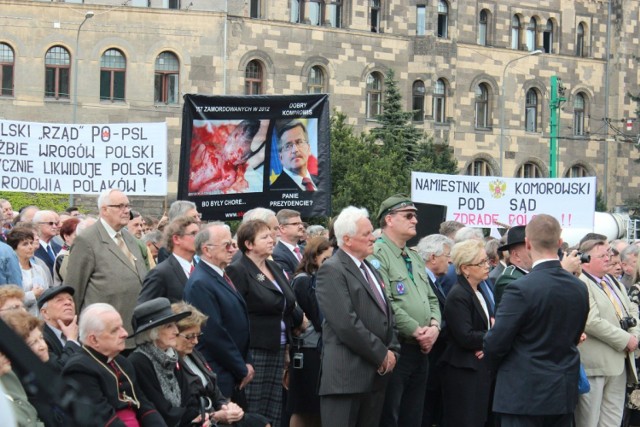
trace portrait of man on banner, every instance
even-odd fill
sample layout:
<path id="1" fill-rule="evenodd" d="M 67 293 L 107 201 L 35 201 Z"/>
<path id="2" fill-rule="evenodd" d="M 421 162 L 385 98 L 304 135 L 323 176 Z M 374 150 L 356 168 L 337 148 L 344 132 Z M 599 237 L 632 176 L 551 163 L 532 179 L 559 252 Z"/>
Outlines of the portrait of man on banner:
<path id="1" fill-rule="evenodd" d="M 318 119 L 307 119 L 277 120 L 272 135 L 270 177 L 269 181 L 271 190 L 294 190 L 311 192 L 317 191 L 318 175 Z"/>
<path id="2" fill-rule="evenodd" d="M 190 196 L 195 195 L 227 194 L 234 193 L 254 193 L 263 191 L 265 149 L 269 120 L 193 120 L 193 124 L 190 155 L 188 188 Z"/>

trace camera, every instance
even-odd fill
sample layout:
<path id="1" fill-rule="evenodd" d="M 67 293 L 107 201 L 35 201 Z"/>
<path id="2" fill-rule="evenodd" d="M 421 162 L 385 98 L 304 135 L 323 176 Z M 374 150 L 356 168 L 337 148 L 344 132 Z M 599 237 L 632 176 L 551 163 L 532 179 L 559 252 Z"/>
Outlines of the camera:
<path id="1" fill-rule="evenodd" d="M 297 352 L 293 354 L 293 368 L 296 369 L 302 369 L 304 364 L 304 357 L 303 353 Z"/>
<path id="2" fill-rule="evenodd" d="M 627 331 L 631 328 L 636 326 L 637 325 L 637 321 L 634 317 L 626 316 L 620 320 L 620 325 L 623 330 Z"/>
<path id="3" fill-rule="evenodd" d="M 591 261 L 591 257 L 589 254 L 581 253 L 583 252 L 578 252 L 577 251 L 576 256 L 579 257 L 581 265 L 582 264 L 588 263 Z"/>

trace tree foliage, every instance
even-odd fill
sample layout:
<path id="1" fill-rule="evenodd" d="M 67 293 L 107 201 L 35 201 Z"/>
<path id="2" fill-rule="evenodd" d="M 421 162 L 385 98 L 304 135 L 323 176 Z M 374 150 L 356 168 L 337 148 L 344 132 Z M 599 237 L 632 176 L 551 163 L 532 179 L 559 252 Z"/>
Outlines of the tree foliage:
<path id="1" fill-rule="evenodd" d="M 69 195 L 63 194 L 35 193 L 13 192 L 0 192 L 0 198 L 8 200 L 11 204 L 14 210 L 16 211 L 22 207 L 33 205 L 37 206 L 41 209 L 46 210 L 52 210 L 58 212 L 62 212 L 68 207 L 69 199 Z"/>

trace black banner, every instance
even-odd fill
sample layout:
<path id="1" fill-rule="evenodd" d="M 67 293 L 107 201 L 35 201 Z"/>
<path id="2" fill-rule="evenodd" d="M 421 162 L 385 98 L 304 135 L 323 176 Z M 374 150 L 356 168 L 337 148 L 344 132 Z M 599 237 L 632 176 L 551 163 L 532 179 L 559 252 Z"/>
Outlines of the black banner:
<path id="1" fill-rule="evenodd" d="M 178 199 L 194 201 L 205 220 L 229 220 L 241 218 L 248 209 L 263 207 L 277 211 L 284 208 L 297 210 L 305 217 L 330 215 L 330 197 L 331 187 L 328 95 L 248 96 L 208 96 L 187 94 L 184 98 L 180 167 L 178 183 Z"/>

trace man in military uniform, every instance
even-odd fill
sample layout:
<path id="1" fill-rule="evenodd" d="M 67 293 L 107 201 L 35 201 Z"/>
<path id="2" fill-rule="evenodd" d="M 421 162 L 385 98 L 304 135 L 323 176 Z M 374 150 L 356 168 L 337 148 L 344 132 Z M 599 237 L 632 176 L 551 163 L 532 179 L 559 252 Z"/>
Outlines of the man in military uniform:
<path id="1" fill-rule="evenodd" d="M 400 194 L 390 197 L 381 203 L 377 218 L 383 234 L 374 244 L 374 252 L 370 259 L 373 266 L 379 271 L 385 283 L 385 290 L 393 308 L 401 347 L 400 358 L 387 387 L 380 426 L 389 427 L 403 426 L 412 427 L 421 425 L 424 398 L 428 372 L 428 355 L 439 334 L 441 316 L 438 300 L 429 284 L 423 261 L 418 253 L 406 246 L 406 242 L 416 235 L 417 209 L 408 196 Z"/>
<path id="2" fill-rule="evenodd" d="M 531 257 L 525 246 L 525 226 L 517 226 L 510 228 L 507 232 L 506 244 L 498 248 L 498 251 L 508 251 L 509 255 L 509 261 L 510 265 L 504 269 L 502 273 L 495 282 L 494 291 L 494 296 L 497 309 L 505 287 L 513 281 L 527 274 L 532 266 L 532 262 Z"/>

